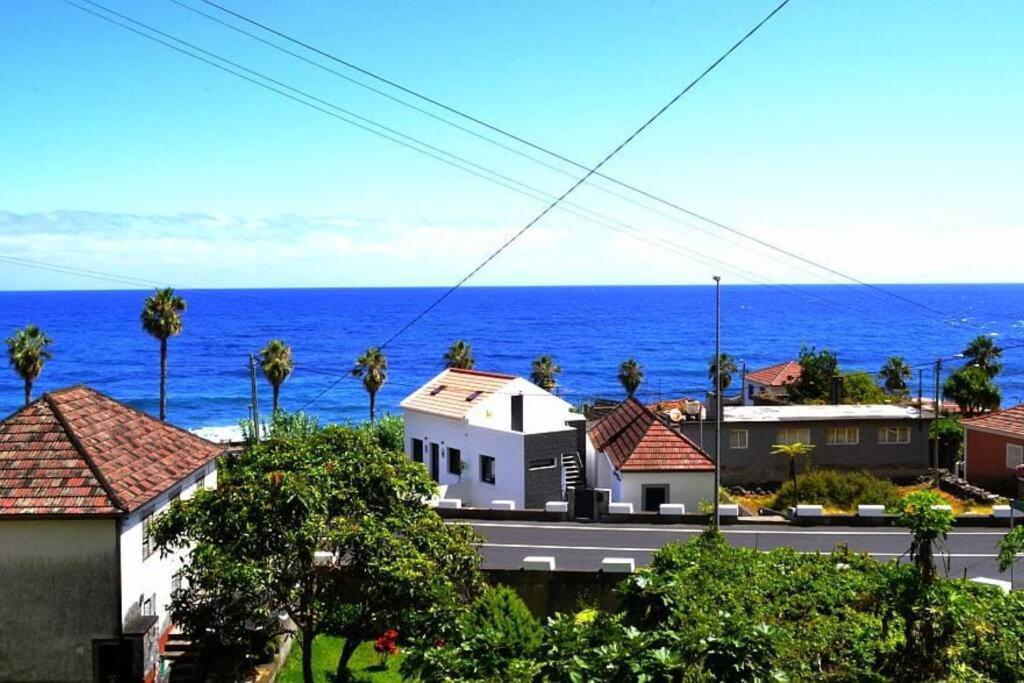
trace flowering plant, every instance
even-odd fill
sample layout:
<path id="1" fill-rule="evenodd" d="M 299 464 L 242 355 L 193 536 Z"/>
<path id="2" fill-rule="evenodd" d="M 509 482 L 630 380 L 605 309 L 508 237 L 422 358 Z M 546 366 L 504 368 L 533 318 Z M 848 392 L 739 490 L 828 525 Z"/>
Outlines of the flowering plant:
<path id="1" fill-rule="evenodd" d="M 375 651 L 381 655 L 381 665 L 385 666 L 388 656 L 396 653 L 398 649 L 397 645 L 398 631 L 393 628 L 389 628 L 382 634 L 375 639 L 374 644 Z"/>

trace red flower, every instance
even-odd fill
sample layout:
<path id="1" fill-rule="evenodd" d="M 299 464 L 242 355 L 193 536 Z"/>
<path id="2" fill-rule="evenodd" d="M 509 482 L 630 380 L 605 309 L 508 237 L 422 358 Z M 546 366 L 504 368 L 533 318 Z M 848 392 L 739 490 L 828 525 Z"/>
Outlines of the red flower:
<path id="1" fill-rule="evenodd" d="M 398 634 L 397 630 L 390 628 L 377 638 L 374 642 L 374 648 L 376 652 L 387 655 L 394 654 L 397 652 L 397 642 Z"/>
<path id="2" fill-rule="evenodd" d="M 445 646 L 445 642 L 444 638 L 440 637 L 438 637 L 434 640 L 433 644 L 435 648 L 441 648 Z"/>

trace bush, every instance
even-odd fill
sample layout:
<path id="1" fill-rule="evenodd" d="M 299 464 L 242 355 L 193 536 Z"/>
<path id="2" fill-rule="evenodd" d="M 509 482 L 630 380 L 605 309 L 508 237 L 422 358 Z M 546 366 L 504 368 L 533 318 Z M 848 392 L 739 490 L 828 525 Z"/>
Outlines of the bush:
<path id="1" fill-rule="evenodd" d="M 771 503 L 772 509 L 783 509 L 801 503 L 818 504 L 831 507 L 850 509 L 859 504 L 885 505 L 887 509 L 896 510 L 900 508 L 900 494 L 898 488 L 890 481 L 878 478 L 863 470 L 857 471 L 813 470 L 798 477 L 798 487 L 794 489 L 792 482 L 786 482 L 777 492 Z"/>

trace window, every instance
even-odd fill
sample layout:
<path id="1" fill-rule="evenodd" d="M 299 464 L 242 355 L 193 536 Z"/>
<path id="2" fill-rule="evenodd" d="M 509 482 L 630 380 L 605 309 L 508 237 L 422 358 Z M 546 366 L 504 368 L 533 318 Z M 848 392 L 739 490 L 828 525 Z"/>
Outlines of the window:
<path id="1" fill-rule="evenodd" d="M 855 427 L 834 427 L 828 429 L 826 443 L 829 445 L 837 445 L 841 446 L 850 445 L 855 445 L 859 443 L 859 428 Z"/>
<path id="2" fill-rule="evenodd" d="M 483 391 L 477 390 L 469 394 L 466 398 L 466 402 L 471 402 L 483 394 Z"/>
<path id="3" fill-rule="evenodd" d="M 171 582 L 171 591 L 172 597 L 177 591 L 181 590 L 181 579 L 180 575 L 176 572 L 172 577 Z"/>
<path id="4" fill-rule="evenodd" d="M 414 438 L 412 441 L 412 458 L 414 462 L 423 463 L 424 445 L 423 440 Z"/>
<path id="5" fill-rule="evenodd" d="M 747 449 L 749 445 L 749 434 L 747 429 L 732 429 L 729 433 L 729 447 L 732 449 Z"/>
<path id="6" fill-rule="evenodd" d="M 878 444 L 905 444 L 910 443 L 910 426 L 899 426 L 897 427 L 880 427 L 878 430 Z"/>
<path id="7" fill-rule="evenodd" d="M 436 396 L 447 388 L 447 386 L 442 384 L 435 388 L 430 391 L 429 396 Z"/>
<path id="8" fill-rule="evenodd" d="M 495 484 L 496 480 L 495 473 L 495 460 L 493 457 L 485 455 L 480 455 L 480 477 L 482 482 L 490 484 Z"/>
<path id="9" fill-rule="evenodd" d="M 147 559 L 154 551 L 152 542 L 151 531 L 151 527 L 154 516 L 152 510 L 142 515 L 142 544 L 143 560 Z"/>
<path id="10" fill-rule="evenodd" d="M 669 503 L 669 485 L 658 484 L 656 485 L 642 485 L 642 507 L 644 512 L 659 512 L 661 504 Z"/>
<path id="11" fill-rule="evenodd" d="M 777 433 L 776 444 L 787 444 L 800 443 L 807 444 L 811 443 L 810 431 L 809 428 L 791 428 L 787 429 L 779 429 Z"/>
<path id="12" fill-rule="evenodd" d="M 448 459 L 448 472 L 451 474 L 460 475 L 462 472 L 462 466 L 461 453 L 460 449 L 450 447 L 447 449 Z"/>
<path id="13" fill-rule="evenodd" d="M 529 470 L 537 470 L 551 468 L 555 466 L 556 462 L 555 458 L 543 458 L 529 461 Z"/>
<path id="14" fill-rule="evenodd" d="M 205 473 L 201 472 L 195 476 L 194 481 L 195 487 L 197 491 L 204 490 L 205 488 Z"/>
<path id="15" fill-rule="evenodd" d="M 1024 464 L 1024 446 L 1017 444 L 1006 444 L 1006 465 L 1007 469 L 1015 470 L 1017 466 Z"/>
<path id="16" fill-rule="evenodd" d="M 143 616 L 155 616 L 155 611 L 154 607 L 155 603 L 155 595 L 151 595 L 143 600 L 140 610 L 140 614 Z"/>

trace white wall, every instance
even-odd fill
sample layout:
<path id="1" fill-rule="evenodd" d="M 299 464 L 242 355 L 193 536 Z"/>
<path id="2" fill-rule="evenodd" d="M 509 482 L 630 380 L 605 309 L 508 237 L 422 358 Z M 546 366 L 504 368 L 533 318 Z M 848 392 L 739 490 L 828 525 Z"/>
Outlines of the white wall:
<path id="1" fill-rule="evenodd" d="M 412 438 L 421 439 L 424 443 L 424 466 L 430 469 L 430 443 L 438 443 L 440 447 L 440 484 L 448 486 L 446 498 L 460 498 L 465 506 L 486 507 L 495 499 L 514 500 L 518 509 L 524 507 L 525 466 L 523 457 L 524 441 L 523 434 L 471 425 L 463 420 L 447 418 L 405 409 L 405 448 L 407 456 L 412 457 Z M 495 485 L 480 481 L 480 457 L 481 453 L 495 458 Z M 449 474 L 448 469 L 449 463 L 446 450 L 448 446 L 460 449 L 464 468 L 461 475 Z"/>
<path id="2" fill-rule="evenodd" d="M 667 484 L 669 488 L 669 503 L 683 503 L 688 513 L 698 513 L 700 501 L 713 501 L 713 490 L 714 476 L 713 472 L 622 472 L 621 480 L 620 498 L 615 501 L 632 502 L 636 511 L 641 511 L 643 502 L 642 493 L 642 486 Z"/>
<path id="3" fill-rule="evenodd" d="M 523 397 L 523 432 L 528 433 L 541 433 L 564 429 L 567 420 L 576 419 L 584 419 L 582 415 L 573 413 L 571 404 L 522 378 L 515 378 L 503 387 L 500 392 L 492 395 L 468 412 L 466 418 L 470 424 L 501 430 L 511 430 L 511 399 L 513 395 L 521 393 Z"/>
<path id="4" fill-rule="evenodd" d="M 152 511 L 156 516 L 165 511 L 171 502 L 168 495 L 170 491 L 166 491 L 123 519 L 120 546 L 122 613 L 122 621 L 139 606 L 139 600 L 155 594 L 154 609 L 159 618 L 158 627 L 160 634 L 170 625 L 169 614 L 173 576 L 184 560 L 184 554 L 179 552 L 162 557 L 159 551 L 154 552 L 147 558 L 143 558 L 142 517 Z M 197 489 L 196 479 L 200 474 L 205 488 L 215 488 L 217 479 L 215 462 L 211 462 L 180 481 L 181 498 L 186 499 L 192 496 Z"/>

